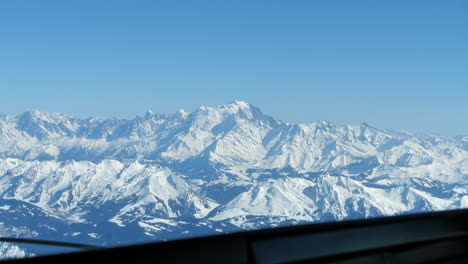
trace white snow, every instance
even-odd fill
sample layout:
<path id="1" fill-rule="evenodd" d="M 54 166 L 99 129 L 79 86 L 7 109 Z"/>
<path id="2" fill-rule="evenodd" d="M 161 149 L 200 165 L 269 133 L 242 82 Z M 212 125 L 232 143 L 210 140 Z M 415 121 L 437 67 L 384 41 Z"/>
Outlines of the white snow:
<path id="1" fill-rule="evenodd" d="M 468 207 L 468 150 L 461 140 L 429 135 L 421 136 L 379 130 L 366 124 L 337 126 L 327 121 L 296 124 L 287 124 L 262 114 L 260 110 L 245 102 L 236 101 L 217 107 L 201 107 L 190 113 L 182 110 L 168 115 L 162 115 L 149 111 L 145 117 L 130 120 L 93 118 L 81 120 L 58 113 L 51 114 L 32 111 L 18 116 L 0 115 L 0 198 L 21 201 L 38 207 L 47 214 L 71 223 L 87 223 L 86 215 L 91 210 L 113 208 L 105 220 L 123 227 L 134 220 L 150 234 L 163 226 L 177 226 L 184 217 L 213 221 L 228 221 L 242 228 L 253 228 L 263 225 L 279 225 L 285 221 L 293 222 L 341 219 Z M 10 204 L 0 205 L 0 211 L 10 211 Z M 92 237 L 100 234 L 88 233 Z"/>

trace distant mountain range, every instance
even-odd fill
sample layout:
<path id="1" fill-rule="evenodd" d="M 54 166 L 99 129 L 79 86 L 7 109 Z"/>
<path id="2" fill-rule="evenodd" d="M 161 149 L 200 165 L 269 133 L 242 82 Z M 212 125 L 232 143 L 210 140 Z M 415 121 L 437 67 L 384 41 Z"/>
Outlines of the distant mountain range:
<path id="1" fill-rule="evenodd" d="M 340 126 L 324 121 L 302 124 L 288 124 L 263 114 L 259 109 L 245 102 L 235 101 L 233 103 L 216 107 L 201 107 L 190 113 L 181 110 L 169 115 L 158 114 L 148 111 L 145 116 L 132 119 L 105 119 L 97 118 L 79 119 L 59 113 L 26 112 L 20 115 L 0 115 L 0 236 L 25 237 L 77 242 L 101 245 L 112 245 L 179 238 L 248 229 L 314 222 L 339 220 L 468 207 L 468 137 L 447 137 L 404 133 L 379 130 L 367 124 Z"/>

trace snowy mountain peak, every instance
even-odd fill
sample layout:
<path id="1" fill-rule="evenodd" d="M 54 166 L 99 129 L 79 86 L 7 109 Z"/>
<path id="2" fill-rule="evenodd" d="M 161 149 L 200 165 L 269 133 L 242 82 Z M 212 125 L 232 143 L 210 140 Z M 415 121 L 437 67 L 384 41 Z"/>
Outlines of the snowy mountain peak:
<path id="1" fill-rule="evenodd" d="M 244 101 L 239 100 L 235 100 L 233 101 L 229 104 L 227 105 L 235 108 L 244 109 L 249 109 L 251 106 L 252 105 Z"/>
<path id="2" fill-rule="evenodd" d="M 223 111 L 227 111 L 232 114 L 239 114 L 239 113 L 250 116 L 251 118 L 251 108 L 252 106 L 250 104 L 243 101 L 239 101 L 235 100 L 229 104 L 218 106 L 216 109 Z"/>
<path id="3" fill-rule="evenodd" d="M 155 113 L 150 109 L 148 109 L 145 114 L 145 119 L 147 120 L 151 118 Z"/>
<path id="4" fill-rule="evenodd" d="M 46 113 L 41 112 L 37 110 L 29 110 L 31 111 L 27 111 L 21 114 L 19 117 L 20 120 L 24 120 L 24 122 L 33 122 L 42 121 L 52 123 L 56 121 L 52 114 Z"/>
<path id="5" fill-rule="evenodd" d="M 186 118 L 190 113 L 184 110 L 185 109 L 180 109 L 176 112 L 175 112 L 173 116 L 177 118 L 182 119 Z"/>

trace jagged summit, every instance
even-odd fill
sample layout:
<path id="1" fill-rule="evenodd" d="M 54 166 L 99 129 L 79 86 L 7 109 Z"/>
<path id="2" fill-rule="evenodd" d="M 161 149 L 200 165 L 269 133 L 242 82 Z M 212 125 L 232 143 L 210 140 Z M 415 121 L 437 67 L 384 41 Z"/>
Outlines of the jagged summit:
<path id="1" fill-rule="evenodd" d="M 38 110 L 30 110 L 25 112 L 24 112 L 18 116 L 18 118 L 33 121 L 42 121 L 51 123 L 55 122 L 59 122 L 65 118 L 70 118 L 64 114 L 60 113 L 54 113 L 42 112 Z"/>
<path id="2" fill-rule="evenodd" d="M 237 111 L 241 111 L 245 113 L 249 113 L 252 112 L 253 109 L 258 109 L 258 108 L 249 103 L 244 101 L 234 100 L 234 101 L 227 105 L 224 105 L 224 108 L 225 107 L 237 110 Z"/>
<path id="3" fill-rule="evenodd" d="M 150 109 L 148 109 L 145 114 L 145 119 L 148 119 L 152 117 L 155 113 Z"/>
<path id="4" fill-rule="evenodd" d="M 248 108 L 252 105 L 251 104 L 245 101 L 239 100 L 234 100 L 229 104 L 227 105 L 234 106 L 235 106 L 243 108 Z"/>

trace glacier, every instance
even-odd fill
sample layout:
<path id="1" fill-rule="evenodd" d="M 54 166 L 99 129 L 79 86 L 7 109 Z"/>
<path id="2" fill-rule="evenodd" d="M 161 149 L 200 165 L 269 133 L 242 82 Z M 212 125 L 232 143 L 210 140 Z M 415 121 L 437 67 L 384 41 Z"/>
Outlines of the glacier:
<path id="1" fill-rule="evenodd" d="M 107 246 L 171 239 L 277 226 L 454 209 L 468 207 L 468 136 L 452 137 L 380 130 L 367 124 L 338 126 L 328 121 L 293 124 L 286 123 L 264 114 L 256 107 L 243 101 L 235 101 L 229 104 L 213 107 L 200 107 L 190 113 L 182 110 L 169 114 L 159 114 L 149 111 L 143 116 L 131 119 L 77 118 L 64 114 L 29 111 L 19 115 L 0 114 L 0 224 L 2 236 L 47 239 Z"/>

